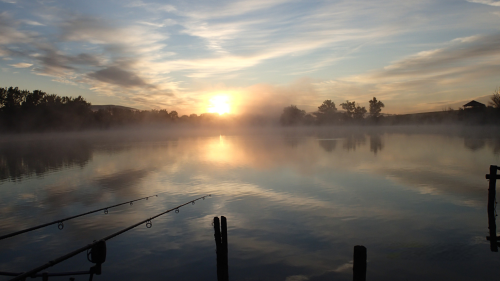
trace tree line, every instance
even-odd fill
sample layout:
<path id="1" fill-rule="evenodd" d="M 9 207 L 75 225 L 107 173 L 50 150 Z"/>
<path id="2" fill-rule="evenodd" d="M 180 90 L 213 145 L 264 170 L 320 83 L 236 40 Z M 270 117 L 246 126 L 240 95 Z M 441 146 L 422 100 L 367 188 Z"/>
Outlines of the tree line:
<path id="1" fill-rule="evenodd" d="M 180 116 L 176 111 L 158 110 L 139 110 L 114 106 L 102 107 L 97 110 L 92 110 L 92 105 L 80 96 L 76 97 L 60 96 L 37 90 L 33 91 L 21 90 L 16 87 L 0 88 L 0 132 L 57 131 L 92 129 L 104 129 L 114 127 L 147 124 L 156 124 L 183 123 L 193 125 L 265 125 L 270 124 L 269 119 L 263 116 L 251 115 L 241 117 L 229 116 L 221 118 L 217 113 L 211 113 L 184 115 Z M 368 109 L 352 100 L 340 104 L 341 111 L 337 109 L 336 104 L 331 100 L 326 100 L 319 106 L 317 112 L 307 113 L 294 105 L 285 107 L 279 119 L 280 123 L 285 126 L 298 125 L 330 125 L 353 124 L 377 124 L 392 125 L 449 123 L 456 122 L 466 124 L 500 124 L 500 88 L 493 93 L 488 107 L 481 108 L 477 110 L 458 110 L 448 109 L 441 112 L 432 112 L 416 114 L 384 115 L 380 112 L 385 106 L 383 102 L 374 97 L 370 100 Z"/>
<path id="2" fill-rule="evenodd" d="M 334 102 L 330 100 L 326 100 L 319 106 L 317 111 L 309 114 L 293 105 L 284 108 L 280 118 L 280 123 L 285 126 L 296 125 L 333 125 L 344 124 L 361 123 L 367 121 L 374 123 L 378 123 L 382 117 L 381 111 L 385 105 L 374 96 L 373 99 L 369 101 L 369 110 L 353 101 L 348 100 L 340 105 L 343 110 L 342 112 L 338 111 Z"/>
<path id="3" fill-rule="evenodd" d="M 284 108 L 279 120 L 282 126 L 305 125 L 328 125 L 361 124 L 399 125 L 418 124 L 449 124 L 453 123 L 471 125 L 481 125 L 485 124 L 494 125 L 500 125 L 500 87 L 494 90 L 487 105 L 483 105 L 471 108 L 460 108 L 455 110 L 451 108 L 443 109 L 442 111 L 408 114 L 382 114 L 381 111 L 385 106 L 383 102 L 374 97 L 369 102 L 369 106 L 368 110 L 354 101 L 347 101 L 340 104 L 342 111 L 337 110 L 335 103 L 330 100 L 326 100 L 319 106 L 317 111 L 311 113 L 307 113 L 293 104 Z"/>
<path id="4" fill-rule="evenodd" d="M 110 106 L 101 108 L 93 111 L 90 103 L 80 96 L 76 97 L 59 96 L 54 94 L 48 94 L 40 90 L 29 91 L 21 90 L 17 87 L 8 88 L 0 88 L 0 131 L 11 132 L 44 131 L 58 131 L 92 129 L 104 129 L 114 127 L 144 124 L 162 124 L 176 122 L 205 123 L 215 122 L 218 117 L 214 114 L 209 113 L 198 115 L 194 114 L 179 116 L 176 111 L 158 110 L 139 110 Z"/>

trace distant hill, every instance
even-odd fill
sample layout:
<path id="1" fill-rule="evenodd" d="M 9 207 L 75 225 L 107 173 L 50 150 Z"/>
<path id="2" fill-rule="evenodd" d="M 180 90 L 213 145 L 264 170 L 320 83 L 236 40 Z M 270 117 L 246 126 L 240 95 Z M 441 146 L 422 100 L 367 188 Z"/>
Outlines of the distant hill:
<path id="1" fill-rule="evenodd" d="M 116 105 L 91 105 L 91 110 L 95 112 L 101 109 L 116 108 L 125 109 L 133 111 L 137 111 L 139 110 L 134 108 L 122 106 Z"/>

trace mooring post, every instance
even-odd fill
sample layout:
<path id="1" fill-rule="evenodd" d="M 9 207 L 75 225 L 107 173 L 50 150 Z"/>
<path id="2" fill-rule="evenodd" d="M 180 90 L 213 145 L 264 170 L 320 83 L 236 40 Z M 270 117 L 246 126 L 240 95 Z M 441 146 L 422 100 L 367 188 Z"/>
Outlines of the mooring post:
<path id="1" fill-rule="evenodd" d="M 219 219 L 218 217 L 214 217 L 213 223 L 214 229 L 214 234 L 216 245 L 216 252 L 219 253 L 221 246 L 221 239 L 220 224 Z"/>
<path id="2" fill-rule="evenodd" d="M 367 251 L 366 247 L 359 245 L 355 245 L 354 248 L 353 270 L 353 281 L 366 281 L 367 258 Z"/>
<path id="3" fill-rule="evenodd" d="M 228 257 L 227 234 L 227 221 L 225 217 L 221 215 L 221 219 L 220 223 L 218 217 L 214 217 L 213 225 L 214 227 L 214 234 L 216 246 L 217 266 L 217 281 L 228 281 Z"/>
<path id="4" fill-rule="evenodd" d="M 486 175 L 486 178 L 489 179 L 488 198 L 488 204 L 487 209 L 488 213 L 488 217 L 489 237 L 486 239 L 490 241 L 490 250 L 493 252 L 498 252 L 498 243 L 496 233 L 496 216 L 495 212 L 496 198 L 496 183 L 498 166 L 492 165 L 490 167 L 490 173 Z"/>
<path id="5" fill-rule="evenodd" d="M 221 216 L 221 242 L 222 250 L 221 248 L 222 255 L 221 259 L 223 263 L 223 268 L 224 280 L 228 281 L 228 246 L 227 225 L 227 221 L 225 216 Z"/>

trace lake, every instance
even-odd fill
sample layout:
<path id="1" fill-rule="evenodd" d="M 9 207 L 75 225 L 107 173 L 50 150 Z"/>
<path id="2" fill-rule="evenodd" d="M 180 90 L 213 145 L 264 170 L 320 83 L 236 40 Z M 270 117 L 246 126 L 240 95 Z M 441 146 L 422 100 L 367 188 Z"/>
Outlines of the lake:
<path id="1" fill-rule="evenodd" d="M 363 244 L 368 250 L 367 280 L 497 280 L 500 273 L 500 253 L 491 252 L 488 240 L 487 194 L 489 165 L 500 165 L 500 136 L 495 128 L 398 127 L 386 128 L 339 128 L 222 130 L 202 131 L 164 129 L 3 137 L 0 141 L 0 235 L 92 210 L 152 195 L 159 196 L 110 209 L 107 214 L 100 212 L 65 222 L 62 231 L 54 225 L 0 241 L 0 271 L 21 272 L 31 269 L 145 219 L 201 196 L 212 196 L 182 207 L 179 213 L 171 212 L 153 220 L 151 229 L 141 225 L 108 241 L 106 262 L 102 265 L 102 274 L 93 280 L 217 280 L 213 217 L 225 216 L 228 222 L 229 280 L 352 280 L 353 246 Z M 52 272 L 88 270 L 92 265 L 84 252 L 45 271 Z M 76 280 L 89 280 L 84 276 L 75 276 Z M 50 278 L 65 281 L 70 277 Z"/>

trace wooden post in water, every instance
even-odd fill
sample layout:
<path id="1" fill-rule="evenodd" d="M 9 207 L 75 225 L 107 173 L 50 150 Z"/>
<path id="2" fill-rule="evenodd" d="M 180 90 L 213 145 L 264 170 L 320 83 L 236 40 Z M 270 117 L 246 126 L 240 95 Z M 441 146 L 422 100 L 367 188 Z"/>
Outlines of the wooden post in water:
<path id="1" fill-rule="evenodd" d="M 217 281 L 228 281 L 228 255 L 227 232 L 227 221 L 225 217 L 221 215 L 221 223 L 218 217 L 214 217 L 213 226 L 214 224 L 214 234 L 216 246 L 217 264 Z"/>
<path id="2" fill-rule="evenodd" d="M 498 178 L 497 173 L 498 167 L 491 164 L 490 169 L 490 173 L 486 175 L 486 178 L 489 179 L 488 200 L 488 204 L 487 209 L 488 213 L 488 217 L 489 237 L 486 239 L 490 241 L 490 250 L 493 252 L 498 252 L 498 243 L 496 233 L 496 217 L 495 213 L 496 197 L 496 179 Z"/>
<path id="3" fill-rule="evenodd" d="M 221 216 L 221 237 L 222 255 L 223 267 L 224 265 L 223 271 L 224 277 L 226 281 L 228 280 L 228 246 L 227 225 L 227 221 L 225 216 Z"/>
<path id="4" fill-rule="evenodd" d="M 366 247 L 359 245 L 355 245 L 354 248 L 353 270 L 353 281 L 366 281 L 367 258 L 367 251 Z"/>

